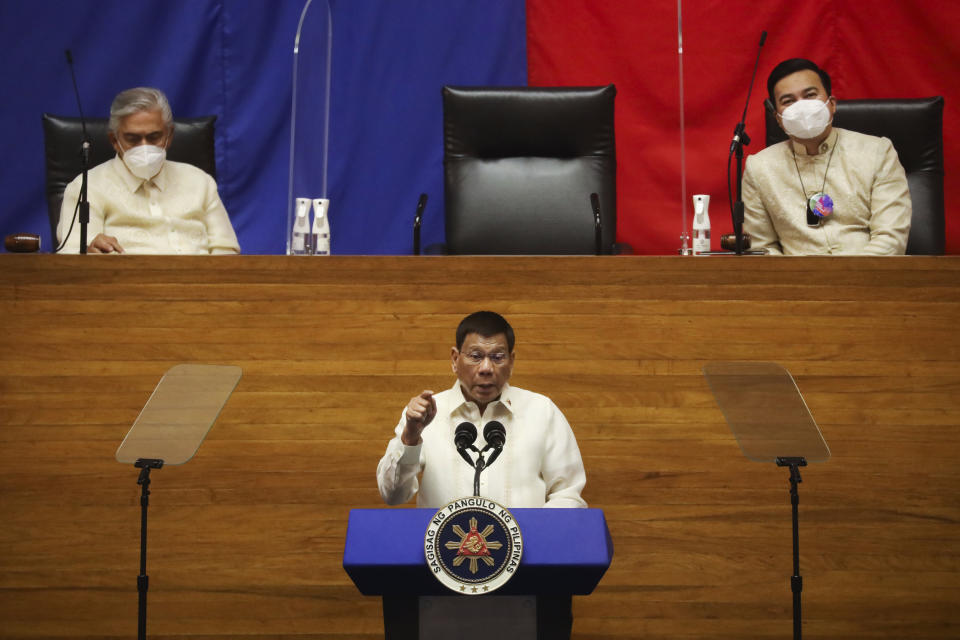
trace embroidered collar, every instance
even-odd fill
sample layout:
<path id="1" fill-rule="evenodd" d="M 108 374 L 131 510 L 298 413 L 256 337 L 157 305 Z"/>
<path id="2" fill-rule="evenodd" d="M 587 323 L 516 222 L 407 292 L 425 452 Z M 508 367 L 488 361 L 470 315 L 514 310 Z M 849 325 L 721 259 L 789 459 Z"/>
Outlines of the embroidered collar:
<path id="1" fill-rule="evenodd" d="M 513 412 L 513 397 L 512 387 L 507 383 L 503 387 L 499 398 L 491 402 L 489 406 L 497 404 L 502 405 L 505 410 L 512 414 Z M 468 399 L 464 396 L 462 387 L 458 378 L 454 384 L 453 389 L 456 399 L 451 405 L 450 415 L 452 415 L 463 406 L 469 403 L 476 404 L 474 401 Z"/>
<path id="2" fill-rule="evenodd" d="M 835 146 L 838 135 L 838 129 L 834 127 L 829 135 L 819 146 L 818 155 L 822 155 L 829 152 Z M 799 156 L 809 156 L 805 146 L 790 139 L 787 141 L 791 145 L 794 155 Z"/>
<path id="3" fill-rule="evenodd" d="M 142 188 L 145 184 L 149 182 L 156 186 L 161 192 L 165 190 L 167 179 L 167 165 L 169 161 L 165 160 L 158 174 L 149 180 L 142 179 L 132 174 L 126 166 L 118 154 L 112 160 L 115 172 L 119 175 L 122 181 L 131 193 L 135 193 Z"/>

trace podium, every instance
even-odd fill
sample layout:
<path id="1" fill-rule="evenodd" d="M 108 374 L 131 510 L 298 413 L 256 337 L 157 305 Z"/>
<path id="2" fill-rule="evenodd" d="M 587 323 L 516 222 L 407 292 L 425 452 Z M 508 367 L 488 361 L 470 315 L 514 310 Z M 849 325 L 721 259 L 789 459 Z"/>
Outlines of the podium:
<path id="1" fill-rule="evenodd" d="M 494 593 L 481 595 L 459 595 L 449 590 L 430 573 L 424 556 L 424 536 L 435 509 L 385 509 L 355 509 L 350 512 L 343 559 L 344 568 L 362 594 L 383 596 L 385 640 L 426 640 L 442 637 L 455 637 L 461 640 L 480 637 L 508 640 L 515 638 L 552 638 L 569 637 L 571 595 L 590 595 L 602 578 L 612 559 L 613 545 L 603 512 L 598 509 L 510 509 L 522 530 L 524 550 L 520 566 L 513 578 Z"/>

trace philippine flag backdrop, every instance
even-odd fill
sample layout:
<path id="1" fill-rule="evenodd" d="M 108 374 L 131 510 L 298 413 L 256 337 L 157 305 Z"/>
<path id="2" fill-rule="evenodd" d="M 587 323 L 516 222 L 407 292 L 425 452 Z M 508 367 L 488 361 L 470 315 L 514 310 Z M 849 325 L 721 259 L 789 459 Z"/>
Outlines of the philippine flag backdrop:
<path id="1" fill-rule="evenodd" d="M 837 98 L 946 96 L 944 123 L 948 253 L 960 253 L 960 184 L 951 173 L 960 158 L 960 132 L 955 115 L 960 93 L 960 5 L 953 0 L 836 0 L 819 4 L 787 0 L 525 0 L 329 0 L 333 39 L 327 193 L 318 174 L 310 196 L 330 196 L 333 254 L 410 254 L 412 218 L 419 193 L 431 195 L 424 222 L 424 245 L 443 240 L 442 123 L 440 88 L 444 85 L 617 85 L 618 238 L 643 254 L 675 254 L 692 193 L 710 193 L 714 237 L 731 231 L 726 188 L 727 151 L 746 96 L 761 31 L 768 32 L 747 121 L 751 154 L 763 147 L 762 101 L 767 73 L 780 59 L 797 56 L 812 58 L 831 73 Z M 0 106 L 4 168 L 0 173 L 0 233 L 39 232 L 51 247 L 44 195 L 42 112 L 76 115 L 77 108 L 63 50 L 72 49 L 85 114 L 104 117 L 114 94 L 125 88 L 147 84 L 167 91 L 177 116 L 218 115 L 218 185 L 246 253 L 284 253 L 288 204 L 293 43 L 305 0 L 99 0 L 15 0 L 0 3 L 0 35 L 8 47 L 0 63 L 5 94 Z M 323 123 L 320 97 L 315 108 L 299 107 L 297 122 L 298 139 L 307 140 Z M 327 10 L 325 0 L 312 1 L 310 20 Z M 317 28 L 304 41 L 305 48 L 323 42 Z"/>

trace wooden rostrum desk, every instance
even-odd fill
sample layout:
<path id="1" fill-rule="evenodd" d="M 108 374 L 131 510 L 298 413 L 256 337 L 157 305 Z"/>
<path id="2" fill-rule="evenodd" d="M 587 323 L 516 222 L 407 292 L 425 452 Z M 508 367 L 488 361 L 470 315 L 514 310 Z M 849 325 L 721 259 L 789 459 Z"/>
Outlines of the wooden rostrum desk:
<path id="1" fill-rule="evenodd" d="M 0 541 L 0 638 L 130 638 L 135 627 L 138 494 L 131 469 L 114 461 L 114 452 L 164 371 L 178 363 L 233 364 L 244 369 L 239 386 L 192 462 L 153 473 L 150 530 L 150 636 L 156 637 L 378 638 L 382 633 L 379 598 L 360 596 L 341 566 L 348 510 L 380 507 L 374 472 L 406 400 L 421 389 L 450 387 L 449 351 L 457 321 L 471 311 L 489 308 L 503 313 L 518 331 L 513 384 L 550 395 L 571 421 L 589 474 L 584 499 L 605 512 L 617 553 L 594 595 L 574 600 L 574 638 L 784 638 L 790 633 L 788 484 L 780 469 L 744 459 L 700 372 L 710 360 L 770 360 L 792 372 L 833 453 L 831 461 L 805 469 L 801 500 L 805 636 L 809 638 L 953 638 L 960 635 L 960 545 L 956 544 L 960 507 L 960 266 L 959 258 L 425 257 L 165 257 L 0 255 Z"/>

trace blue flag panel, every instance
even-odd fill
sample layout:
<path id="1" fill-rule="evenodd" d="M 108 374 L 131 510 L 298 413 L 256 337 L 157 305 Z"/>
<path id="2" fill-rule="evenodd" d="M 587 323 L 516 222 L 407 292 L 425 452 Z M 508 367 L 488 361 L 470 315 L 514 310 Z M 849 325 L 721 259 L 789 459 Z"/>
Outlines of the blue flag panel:
<path id="1" fill-rule="evenodd" d="M 96 2 L 34 0 L 0 3 L 0 36 L 9 49 L 0 62 L 5 89 L 0 108 L 6 166 L 0 177 L 4 204 L 0 209 L 0 234 L 31 232 L 43 235 L 45 249 L 51 246 L 45 211 L 42 112 L 75 116 L 77 108 L 63 50 L 73 51 L 85 115 L 105 117 L 114 94 L 133 86 L 156 86 L 168 93 L 176 116 L 218 115 L 217 156 L 219 188 L 245 253 L 284 253 L 286 235 L 293 45 L 303 0 L 218 0 L 100 0 Z M 431 195 L 424 223 L 424 245 L 443 240 L 441 86 L 445 84 L 526 85 L 525 3 L 518 0 L 330 0 L 333 23 L 333 42 L 328 182 L 332 244 L 334 254 L 406 254 L 412 250 L 412 220 L 419 193 Z M 312 122 L 301 111 L 297 127 L 323 126 L 320 117 Z"/>

